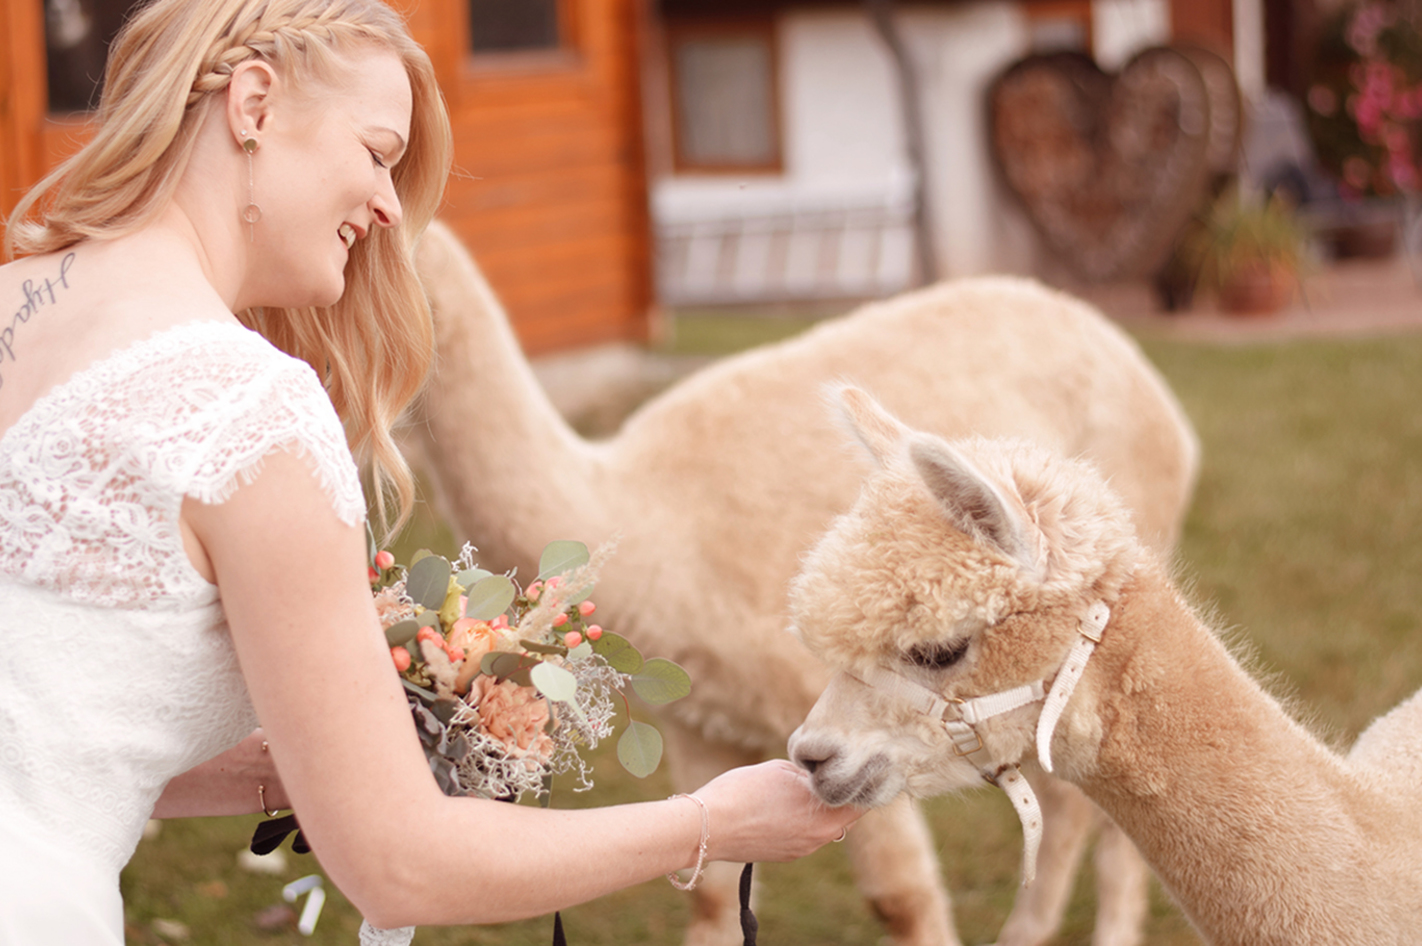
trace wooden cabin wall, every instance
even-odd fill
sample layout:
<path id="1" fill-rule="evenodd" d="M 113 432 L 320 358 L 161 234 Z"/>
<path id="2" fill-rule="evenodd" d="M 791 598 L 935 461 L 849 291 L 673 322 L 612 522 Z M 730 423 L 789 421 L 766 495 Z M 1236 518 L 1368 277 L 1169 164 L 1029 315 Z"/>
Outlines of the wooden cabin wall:
<path id="1" fill-rule="evenodd" d="M 652 300 L 650 233 L 641 128 L 639 66 L 645 11 L 644 0 L 564 0 L 571 40 L 561 52 L 471 58 L 466 51 L 465 4 L 423 0 L 407 4 L 414 34 L 432 56 L 448 101 L 455 138 L 455 164 L 443 216 L 466 241 L 510 312 L 527 351 L 540 352 L 611 340 L 647 338 Z"/>
<path id="2" fill-rule="evenodd" d="M 537 353 L 614 340 L 641 340 L 649 335 L 652 283 L 646 182 L 642 153 L 639 64 L 645 0 L 562 0 L 570 36 L 563 49 L 546 53 L 469 56 L 466 0 L 392 0 L 408 16 L 414 37 L 430 52 L 449 106 L 455 139 L 455 165 L 442 214 L 467 243 L 508 310 L 526 351 Z M 35 0 L 0 0 L 0 212 L 11 209 L 23 191 L 85 140 L 83 119 L 45 116 L 45 76 L 42 4 Z"/>

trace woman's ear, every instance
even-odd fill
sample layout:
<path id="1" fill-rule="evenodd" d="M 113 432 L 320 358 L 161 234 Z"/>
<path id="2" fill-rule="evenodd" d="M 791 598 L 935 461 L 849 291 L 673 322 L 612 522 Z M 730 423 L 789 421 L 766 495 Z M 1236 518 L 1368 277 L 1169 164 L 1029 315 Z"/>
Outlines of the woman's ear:
<path id="1" fill-rule="evenodd" d="M 240 147 L 246 138 L 257 138 L 266 126 L 270 112 L 274 90 L 278 83 L 277 74 L 269 63 L 258 59 L 250 59 L 239 64 L 234 70 L 226 91 L 226 115 L 231 133 Z"/>

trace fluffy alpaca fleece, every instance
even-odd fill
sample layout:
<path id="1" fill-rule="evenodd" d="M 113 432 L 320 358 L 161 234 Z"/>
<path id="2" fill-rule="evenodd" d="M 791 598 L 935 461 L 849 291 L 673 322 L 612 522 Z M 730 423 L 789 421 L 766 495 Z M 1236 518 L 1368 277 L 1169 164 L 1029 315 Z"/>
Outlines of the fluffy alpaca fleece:
<path id="1" fill-rule="evenodd" d="M 1139 546 L 1122 504 L 1091 467 L 1027 444 L 976 440 L 951 444 L 904 428 L 859 391 L 845 391 L 844 403 L 858 434 L 881 464 L 855 505 L 818 543 L 791 589 L 793 625 L 812 651 L 840 670 L 790 744 L 793 757 L 812 771 L 816 790 L 830 803 L 883 804 L 905 792 L 919 798 L 981 783 L 981 768 L 1032 761 L 1039 702 L 977 725 L 985 749 L 968 759 L 956 755 L 943 728 L 893 695 L 858 681 L 870 664 L 894 670 L 947 697 L 970 698 L 1053 677 L 1078 636 L 1078 620 L 1095 601 L 1110 606 L 1110 620 L 1050 743 L 1056 774 L 1078 785 L 1131 837 L 1202 934 L 1214 944 L 1403 944 L 1422 937 L 1422 693 L 1369 727 L 1345 758 L 1319 743 L 1243 671 L 1177 592 L 1155 554 Z"/>
<path id="2" fill-rule="evenodd" d="M 455 533 L 478 544 L 485 567 L 530 570 L 545 542 L 568 537 L 595 544 L 618 535 L 617 552 L 603 569 L 596 600 L 604 624 L 687 668 L 695 684 L 691 696 L 668 707 L 662 721 L 673 779 L 688 791 L 729 767 L 783 753 L 786 740 L 814 703 L 830 675 L 785 631 L 785 587 L 816 536 L 853 502 L 863 470 L 823 408 L 824 385 L 840 378 L 868 387 L 914 424 L 952 437 L 976 433 L 1032 437 L 1066 453 L 1088 455 L 1114 476 L 1145 536 L 1164 551 L 1173 546 L 1193 487 L 1198 455 L 1193 432 L 1167 387 L 1130 339 L 1085 304 L 1026 280 L 999 278 L 953 282 L 876 304 L 791 340 L 723 360 L 644 404 L 610 440 L 588 442 L 567 427 L 536 383 L 500 307 L 472 260 L 447 228 L 435 226 L 419 247 L 419 265 L 436 314 L 438 361 L 419 422 L 411 430 Z M 845 843 L 860 887 L 899 945 L 951 946 L 957 942 L 930 835 L 913 806 L 903 801 L 862 819 Z M 1047 939 L 1058 924 L 1092 810 L 1073 789 L 1061 802 L 1077 815 L 1053 820 L 1060 856 L 1044 857 L 1038 883 L 1019 898 L 999 943 L 1026 946 Z M 1137 943 L 1145 901 L 1145 870 L 1129 845 L 1106 845 L 1114 887 L 1101 892 L 1100 944 Z M 717 865 L 697 893 L 688 943 L 740 943 L 734 865 Z"/>

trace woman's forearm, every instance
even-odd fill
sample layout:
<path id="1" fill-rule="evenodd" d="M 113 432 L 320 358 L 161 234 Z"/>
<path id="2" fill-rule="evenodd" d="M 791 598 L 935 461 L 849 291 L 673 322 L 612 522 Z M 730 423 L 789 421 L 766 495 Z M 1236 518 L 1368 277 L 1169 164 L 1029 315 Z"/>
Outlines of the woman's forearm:
<path id="1" fill-rule="evenodd" d="M 188 817 L 250 814 L 265 810 L 273 811 L 290 806 L 260 728 L 230 750 L 172 779 L 155 805 L 152 817 L 162 819 Z"/>

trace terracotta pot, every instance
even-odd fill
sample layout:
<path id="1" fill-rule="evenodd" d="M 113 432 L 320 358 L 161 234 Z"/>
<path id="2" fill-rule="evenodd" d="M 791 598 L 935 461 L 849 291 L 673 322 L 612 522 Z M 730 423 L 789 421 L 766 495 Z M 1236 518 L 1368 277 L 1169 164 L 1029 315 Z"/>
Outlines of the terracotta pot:
<path id="1" fill-rule="evenodd" d="M 1261 266 L 1242 269 L 1228 282 L 1220 287 L 1218 295 L 1220 306 L 1224 311 L 1237 315 L 1252 316 L 1273 314 L 1281 310 L 1291 301 L 1296 280 L 1294 272 L 1286 266 Z"/>

